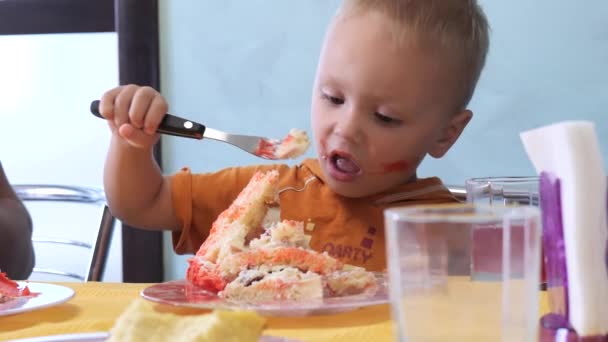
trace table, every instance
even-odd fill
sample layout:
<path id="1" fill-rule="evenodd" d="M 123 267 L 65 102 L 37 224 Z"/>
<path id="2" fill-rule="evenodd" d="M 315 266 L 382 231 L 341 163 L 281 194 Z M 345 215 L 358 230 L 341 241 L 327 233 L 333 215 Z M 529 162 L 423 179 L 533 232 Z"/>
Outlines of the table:
<path id="1" fill-rule="evenodd" d="M 152 284 L 107 283 L 90 282 L 86 283 L 57 283 L 75 290 L 75 297 L 66 303 L 48 308 L 10 316 L 0 317 L 0 341 L 11 339 L 60 334 L 107 331 L 113 326 L 115 320 L 126 307 L 134 300 L 141 300 L 139 292 Z M 298 317 L 269 317 L 265 335 L 289 337 L 306 341 L 392 341 L 393 337 L 389 309 L 388 305 L 381 305 L 328 316 Z"/>
<path id="2" fill-rule="evenodd" d="M 11 339 L 60 334 L 107 331 L 113 326 L 116 319 L 125 308 L 134 300 L 145 300 L 139 297 L 140 291 L 152 284 L 107 283 L 89 282 L 87 283 L 58 283 L 76 290 L 75 297 L 66 303 L 48 308 L 10 316 L 0 317 L 0 341 Z M 389 305 L 380 305 L 343 313 L 324 316 L 300 317 L 269 317 L 264 335 L 282 336 L 307 341 L 345 341 L 349 342 L 364 341 L 393 341 Z M 541 295 L 540 312 L 544 313 L 548 311 L 545 295 Z"/>

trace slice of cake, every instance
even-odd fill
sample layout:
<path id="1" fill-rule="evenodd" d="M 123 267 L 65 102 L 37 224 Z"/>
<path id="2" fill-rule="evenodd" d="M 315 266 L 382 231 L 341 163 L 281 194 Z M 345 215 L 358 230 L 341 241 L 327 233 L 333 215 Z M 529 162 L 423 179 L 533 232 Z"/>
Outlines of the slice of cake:
<path id="1" fill-rule="evenodd" d="M 0 304 L 7 302 L 16 298 L 21 297 L 30 296 L 31 292 L 27 286 L 19 287 L 18 283 L 12 280 L 7 277 L 6 273 L 0 272 Z"/>
<path id="2" fill-rule="evenodd" d="M 363 268 L 350 265 L 346 265 L 342 269 L 331 273 L 325 277 L 326 283 L 326 291 L 331 296 L 343 296 L 363 294 L 373 295 L 376 289 L 376 278 L 373 273 L 367 271 Z"/>
<path id="3" fill-rule="evenodd" d="M 255 230 L 259 229 L 267 211 L 267 204 L 275 203 L 277 194 L 277 184 L 279 175 L 277 171 L 273 171 L 266 173 L 256 173 L 248 184 L 241 192 L 229 208 L 222 212 L 213 224 L 208 238 L 204 241 L 196 255 L 200 256 L 209 261 L 215 263 L 221 260 L 226 255 L 240 251 L 244 249 L 247 238 L 256 233 Z"/>
<path id="4" fill-rule="evenodd" d="M 377 287 L 376 277 L 362 268 L 344 264 L 326 253 L 320 253 L 310 248 L 310 237 L 304 233 L 304 223 L 288 220 L 278 221 L 280 216 L 277 211 L 278 199 L 277 192 L 278 172 L 273 170 L 266 173 L 256 173 L 228 209 L 223 212 L 213 224 L 210 234 L 195 256 L 189 259 L 187 278 L 190 282 L 226 299 L 253 302 L 281 300 L 295 300 L 318 299 L 328 296 L 341 296 L 361 294 L 373 294 Z"/>
<path id="5" fill-rule="evenodd" d="M 311 143 L 305 131 L 300 130 L 296 129 L 291 129 L 287 137 L 282 140 L 280 145 L 276 148 L 275 153 L 278 159 L 295 158 L 305 153 Z"/>
<path id="6" fill-rule="evenodd" d="M 181 314 L 170 312 L 160 312 L 154 309 L 152 304 L 138 299 L 131 303 L 127 309 L 121 314 L 110 331 L 108 342 L 133 342 L 146 341 L 150 342 L 161 341 L 200 341 L 213 342 L 234 341 L 259 342 L 266 320 L 253 312 L 247 311 L 216 311 L 206 314 L 197 313 L 189 314 Z"/>
<path id="7" fill-rule="evenodd" d="M 220 294 L 220 296 L 230 300 L 252 302 L 267 302 L 279 300 L 287 300 L 318 299 L 323 298 L 323 281 L 321 275 L 309 271 L 305 272 L 293 267 L 276 266 L 272 267 L 266 266 L 262 266 L 257 268 L 245 270 L 239 273 L 236 279 L 228 284 Z"/>
<path id="8" fill-rule="evenodd" d="M 304 154 L 310 145 L 310 141 L 305 131 L 295 129 L 291 129 L 288 135 L 281 140 L 273 139 L 261 139 L 259 145 L 256 150 L 255 154 L 261 157 L 275 160 L 280 159 L 296 158 Z"/>
<path id="9" fill-rule="evenodd" d="M 194 284 L 214 292 L 222 290 L 231 279 L 220 275 L 218 266 L 226 257 L 244 250 L 247 243 L 256 235 L 261 234 L 263 221 L 266 215 L 268 206 L 276 202 L 278 177 L 277 170 L 265 173 L 256 173 L 248 184 L 241 192 L 232 204 L 223 212 L 219 216 L 213 224 L 208 238 L 204 241 L 194 257 L 189 259 L 189 267 L 187 271 L 187 279 Z"/>

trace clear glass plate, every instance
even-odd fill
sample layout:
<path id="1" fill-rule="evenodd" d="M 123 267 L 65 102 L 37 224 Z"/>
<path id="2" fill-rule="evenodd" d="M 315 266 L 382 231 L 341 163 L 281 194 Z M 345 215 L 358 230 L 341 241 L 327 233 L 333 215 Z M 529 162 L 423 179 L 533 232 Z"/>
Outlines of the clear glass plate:
<path id="1" fill-rule="evenodd" d="M 354 310 L 363 307 L 388 303 L 388 291 L 386 283 L 386 275 L 382 273 L 376 273 L 377 287 L 376 293 L 337 297 L 327 297 L 318 300 L 265 302 L 261 303 L 237 302 L 227 300 L 193 285 L 186 280 L 176 280 L 153 285 L 141 291 L 141 297 L 154 302 L 176 306 L 206 309 L 251 310 L 265 316 L 301 316 L 327 314 Z"/>

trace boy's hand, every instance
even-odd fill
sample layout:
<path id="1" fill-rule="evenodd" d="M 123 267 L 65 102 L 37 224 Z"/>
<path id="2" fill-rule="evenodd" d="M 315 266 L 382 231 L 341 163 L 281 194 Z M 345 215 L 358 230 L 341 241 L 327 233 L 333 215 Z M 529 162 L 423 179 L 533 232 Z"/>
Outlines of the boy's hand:
<path id="1" fill-rule="evenodd" d="M 108 122 L 113 133 L 119 136 L 132 146 L 139 148 L 148 148 L 155 144 L 158 140 L 159 136 L 156 131 L 162 119 L 168 111 L 168 105 L 163 96 L 158 92 L 152 88 L 146 86 L 142 87 L 134 85 L 126 85 L 117 87 L 105 93 L 101 98 L 99 108 L 100 113 Z"/>

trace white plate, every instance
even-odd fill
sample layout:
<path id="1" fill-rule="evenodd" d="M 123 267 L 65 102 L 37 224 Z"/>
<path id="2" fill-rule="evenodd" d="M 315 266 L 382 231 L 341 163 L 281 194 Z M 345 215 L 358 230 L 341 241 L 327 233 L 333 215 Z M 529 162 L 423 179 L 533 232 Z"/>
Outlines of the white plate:
<path id="1" fill-rule="evenodd" d="M 66 335 L 55 335 L 30 338 L 14 340 L 6 341 L 9 342 L 102 342 L 106 341 L 110 337 L 109 333 L 105 332 L 95 332 L 93 333 L 65 334 Z M 258 342 L 296 342 L 296 341 L 279 337 L 269 336 L 262 336 Z"/>
<path id="2" fill-rule="evenodd" d="M 19 286 L 22 287 L 27 285 L 32 293 L 37 293 L 37 296 L 25 297 L 21 297 L 2 304 L 0 304 L 0 316 L 11 315 L 36 310 L 64 303 L 74 296 L 74 291 L 70 288 L 53 284 L 30 282 L 18 282 Z"/>
<path id="3" fill-rule="evenodd" d="M 384 273 L 376 273 L 377 283 L 377 290 L 374 294 L 337 297 L 327 297 L 319 300 L 295 301 L 281 301 L 256 304 L 235 302 L 226 300 L 191 284 L 186 280 L 177 280 L 153 285 L 141 291 L 141 297 L 154 302 L 176 306 L 211 309 L 242 310 L 252 310 L 262 315 L 271 316 L 299 316 L 329 314 L 353 310 L 364 307 L 388 303 L 388 290 Z"/>
<path id="4" fill-rule="evenodd" d="M 38 337 L 21 339 L 7 341 L 9 342 L 103 342 L 109 338 L 109 333 L 105 332 L 94 332 L 92 333 L 64 334 L 60 335 L 54 335 Z"/>

